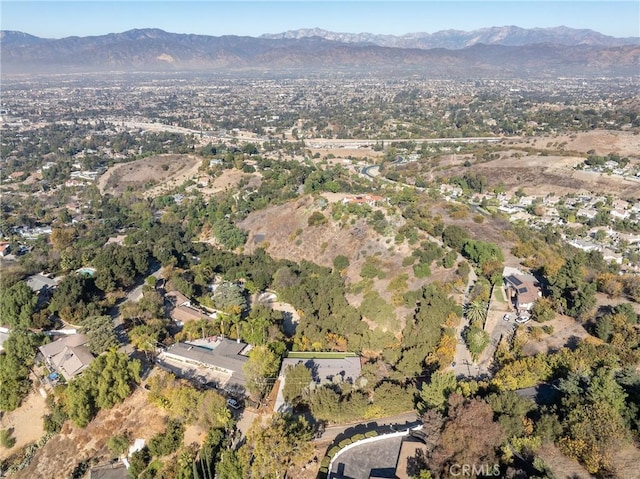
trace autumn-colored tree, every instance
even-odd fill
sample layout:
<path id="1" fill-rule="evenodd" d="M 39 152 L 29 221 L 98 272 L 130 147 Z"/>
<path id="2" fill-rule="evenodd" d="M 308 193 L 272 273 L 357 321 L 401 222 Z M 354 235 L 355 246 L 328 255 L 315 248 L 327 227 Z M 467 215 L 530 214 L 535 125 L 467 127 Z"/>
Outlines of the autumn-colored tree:
<path id="1" fill-rule="evenodd" d="M 300 465 L 309 460 L 313 450 L 311 443 L 312 431 L 305 419 L 301 417 L 297 418 L 287 415 L 275 414 L 267 425 L 263 426 L 260 420 L 256 420 L 247 434 L 246 443 L 240 449 L 238 454 L 244 466 L 245 478 L 250 479 L 283 478 L 290 467 Z"/>
<path id="2" fill-rule="evenodd" d="M 441 368 L 447 367 L 454 360 L 457 344 L 457 340 L 453 335 L 447 334 L 443 334 L 440 339 L 435 351 L 433 358 L 439 364 Z"/>
<path id="3" fill-rule="evenodd" d="M 540 322 L 544 322 L 549 321 L 554 319 L 556 315 L 555 311 L 553 309 L 552 302 L 547 298 L 539 298 L 534 304 L 532 312 L 534 319 Z"/>
<path id="4" fill-rule="evenodd" d="M 606 294 L 611 298 L 616 298 L 621 296 L 623 292 L 624 286 L 619 276 L 612 273 L 601 273 L 597 278 L 597 285 L 598 291 L 604 292 Z"/>
<path id="5" fill-rule="evenodd" d="M 450 465 L 459 464 L 487 464 L 492 466 L 497 463 L 496 450 L 505 438 L 504 432 L 501 426 L 493 420 L 493 411 L 487 403 L 480 399 L 465 400 L 462 396 L 454 393 L 449 396 L 448 416 L 440 436 L 438 444 L 432 453 L 428 463 L 432 471 L 439 471 L 443 477 L 448 477 Z"/>

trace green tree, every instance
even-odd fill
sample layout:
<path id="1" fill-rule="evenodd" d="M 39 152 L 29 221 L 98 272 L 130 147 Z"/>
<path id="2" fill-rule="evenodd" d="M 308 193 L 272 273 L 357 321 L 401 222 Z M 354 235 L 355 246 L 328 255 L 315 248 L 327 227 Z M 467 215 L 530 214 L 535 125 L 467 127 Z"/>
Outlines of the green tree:
<path id="1" fill-rule="evenodd" d="M 504 261 L 503 253 L 500 248 L 494 244 L 482 241 L 469 239 L 464 244 L 462 254 L 473 262 L 481 267 L 486 263 L 494 261 L 500 262 Z"/>
<path id="2" fill-rule="evenodd" d="M 325 421 L 338 421 L 342 414 L 340 409 L 341 395 L 328 386 L 322 386 L 313 391 L 310 396 L 310 407 L 312 414 L 316 420 Z"/>
<path id="3" fill-rule="evenodd" d="M 481 327 L 475 324 L 473 324 L 465 330 L 464 338 L 468 348 L 471 353 L 474 360 L 475 361 L 484 350 L 489 343 L 490 338 L 487 332 Z"/>
<path id="4" fill-rule="evenodd" d="M 225 312 L 232 314 L 240 314 L 247 307 L 247 301 L 244 295 L 243 288 L 235 283 L 227 282 L 223 282 L 216 288 L 212 295 L 212 299 L 216 308 Z"/>
<path id="5" fill-rule="evenodd" d="M 315 211 L 309 216 L 308 221 L 308 226 L 311 227 L 319 225 L 326 224 L 328 220 L 327 219 L 321 212 L 317 211 Z"/>
<path id="6" fill-rule="evenodd" d="M 163 339 L 166 333 L 164 320 L 152 320 L 144 324 L 136 326 L 129 331 L 128 333 L 131 343 L 137 350 L 142 351 L 148 356 L 156 352 L 158 343 Z"/>
<path id="7" fill-rule="evenodd" d="M 441 412 L 445 411 L 447 404 L 447 400 L 450 394 L 456 390 L 457 382 L 455 375 L 452 371 L 436 371 L 431 377 L 429 381 L 423 384 L 418 397 L 417 409 L 420 414 L 424 414 L 427 410 L 434 409 Z"/>
<path id="8" fill-rule="evenodd" d="M 162 457 L 177 451 L 182 444 L 184 436 L 184 427 L 181 422 L 174 420 L 169 420 L 166 427 L 165 431 L 159 433 L 152 437 L 148 444 L 149 451 L 153 457 Z"/>
<path id="9" fill-rule="evenodd" d="M 549 288 L 557 310 L 562 313 L 577 317 L 582 317 L 587 313 L 595 306 L 596 300 L 595 294 L 597 287 L 594 282 L 587 282 L 585 279 L 584 257 L 581 255 L 576 255 L 564 264 L 560 269 L 557 274 L 548 277 L 549 284 Z"/>
<path id="10" fill-rule="evenodd" d="M 85 427 L 93 418 L 99 409 L 108 409 L 122 401 L 130 394 L 134 383 L 139 382 L 140 362 L 136 360 L 130 361 L 128 356 L 112 349 L 97 357 L 84 372 L 81 376 L 70 381 L 65 394 L 66 411 L 72 421 L 80 427 Z"/>
<path id="11" fill-rule="evenodd" d="M 127 435 L 121 434 L 117 434 L 119 435 L 111 436 L 107 442 L 107 446 L 113 457 L 119 457 L 123 455 L 128 450 L 129 446 L 129 439 Z"/>
<path id="12" fill-rule="evenodd" d="M 38 340 L 34 334 L 27 330 L 21 328 L 12 330 L 4 345 L 5 353 L 0 355 L 0 410 L 9 411 L 16 409 L 30 390 L 29 371 L 30 366 L 33 365 L 35 354 L 35 348 L 38 344 Z"/>
<path id="13" fill-rule="evenodd" d="M 88 347 L 92 353 L 96 355 L 102 353 L 110 348 L 118 345 L 118 341 L 114 329 L 113 321 L 110 316 L 103 315 L 99 316 L 89 317 L 82 321 L 82 331 L 89 339 Z"/>
<path id="14" fill-rule="evenodd" d="M 456 251 L 461 252 L 465 244 L 469 237 L 469 235 L 467 231 L 461 227 L 456 225 L 450 225 L 445 228 L 442 233 L 442 238 L 445 245 L 451 248 Z"/>
<path id="15" fill-rule="evenodd" d="M 484 301 L 478 300 L 474 300 L 466 305 L 465 311 L 465 315 L 470 323 L 478 323 L 483 324 L 486 319 L 487 314 L 488 310 L 488 304 Z"/>
<path id="16" fill-rule="evenodd" d="M 244 373 L 247 379 L 247 387 L 251 394 L 261 399 L 264 395 L 274 383 L 279 369 L 280 361 L 280 357 L 272 351 L 267 346 L 256 346 L 250 351 L 248 360 L 243 367 Z"/>
<path id="17" fill-rule="evenodd" d="M 244 479 L 246 477 L 244 470 L 245 468 L 236 451 L 231 450 L 227 450 L 221 453 L 220 460 L 216 466 L 216 476 L 220 479 Z"/>
<path id="18" fill-rule="evenodd" d="M 303 401 L 312 379 L 311 371 L 302 363 L 299 363 L 294 366 L 288 366 L 285 371 L 285 379 L 283 391 L 284 399 L 291 404 L 297 404 Z"/>
<path id="19" fill-rule="evenodd" d="M 539 298 L 534 304 L 532 311 L 532 314 L 535 319 L 540 322 L 544 322 L 552 320 L 555 318 L 555 312 L 553 309 L 551 301 L 547 298 Z"/>
<path id="20" fill-rule="evenodd" d="M 348 267 L 350 263 L 348 258 L 346 256 L 342 255 L 337 255 L 333 260 L 333 265 L 335 270 L 340 271 L 344 270 Z"/>
<path id="21" fill-rule="evenodd" d="M 7 326 L 11 329 L 20 327 L 25 328 L 31 327 L 32 316 L 35 310 L 37 302 L 37 297 L 24 281 L 19 281 L 10 287 L 0 289 L 0 324 Z"/>

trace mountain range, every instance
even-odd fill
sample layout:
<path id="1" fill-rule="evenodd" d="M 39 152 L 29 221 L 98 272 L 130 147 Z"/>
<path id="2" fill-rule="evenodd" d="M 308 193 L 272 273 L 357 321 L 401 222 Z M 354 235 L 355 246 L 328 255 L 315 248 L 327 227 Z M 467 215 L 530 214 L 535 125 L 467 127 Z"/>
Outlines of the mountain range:
<path id="1" fill-rule="evenodd" d="M 385 47 L 431 49 L 435 48 L 458 49 L 469 47 L 478 44 L 516 46 L 520 46 L 545 43 L 570 46 L 581 45 L 604 46 L 609 47 L 640 44 L 640 38 L 618 38 L 605 35 L 589 29 L 575 29 L 562 26 L 550 28 L 540 28 L 526 29 L 515 26 L 485 28 L 471 31 L 449 30 L 438 31 L 432 34 L 426 33 L 411 33 L 399 36 L 365 33 L 338 33 L 317 28 L 293 30 L 277 34 L 265 34 L 260 38 L 281 39 L 298 39 L 310 37 L 317 37 L 344 43 L 355 43 L 376 45 Z"/>
<path id="2" fill-rule="evenodd" d="M 523 29 L 516 27 L 496 27 L 468 32 L 450 30 L 429 34 L 416 33 L 402 36 L 336 33 L 318 29 L 300 30 L 258 37 L 236 36 L 214 36 L 170 33 L 159 29 L 138 29 L 98 36 L 46 39 L 20 32 L 0 31 L 1 66 L 3 74 L 124 71 L 159 71 L 306 70 L 404 72 L 430 76 L 481 77 L 568 75 L 635 75 L 640 73 L 640 38 L 614 38 L 589 30 L 578 30 L 562 27 L 547 29 Z"/>

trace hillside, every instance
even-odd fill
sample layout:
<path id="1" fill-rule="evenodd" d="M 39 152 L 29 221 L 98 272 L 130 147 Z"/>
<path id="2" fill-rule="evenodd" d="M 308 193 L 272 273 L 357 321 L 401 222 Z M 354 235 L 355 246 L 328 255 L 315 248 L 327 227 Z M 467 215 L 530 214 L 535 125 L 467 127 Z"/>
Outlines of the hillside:
<path id="1" fill-rule="evenodd" d="M 251 253 L 261 246 L 274 258 L 296 261 L 307 260 L 331 268 L 335 257 L 341 255 L 349 258 L 349 265 L 343 274 L 351 292 L 348 296 L 349 302 L 355 306 L 361 306 L 367 286 L 357 287 L 363 283 L 360 273 L 368 258 L 382 271 L 384 279 L 375 278 L 371 287 L 390 305 L 393 301 L 393 292 L 387 290 L 391 281 L 403 274 L 407 274 L 407 290 L 414 290 L 434 280 L 445 281 L 455 278 L 455 268 L 447 270 L 434 264 L 430 278 L 416 279 L 411 266 L 403 266 L 403 259 L 409 256 L 419 245 L 410 246 L 406 241 L 396 245 L 393 233 L 405 222 L 401 217 L 387 215 L 387 220 L 395 226 L 383 235 L 377 233 L 366 219 L 352 219 L 344 224 L 331 219 L 331 207 L 327 205 L 341 200 L 346 195 L 325 193 L 322 200 L 309 196 L 281 205 L 270 206 L 262 210 L 252 213 L 237 226 L 249 232 L 245 252 Z M 328 220 L 325 225 L 309 226 L 308 219 L 315 212 L 321 212 Z M 402 322 L 410 312 L 407 308 L 399 306 L 394 309 L 397 320 Z"/>

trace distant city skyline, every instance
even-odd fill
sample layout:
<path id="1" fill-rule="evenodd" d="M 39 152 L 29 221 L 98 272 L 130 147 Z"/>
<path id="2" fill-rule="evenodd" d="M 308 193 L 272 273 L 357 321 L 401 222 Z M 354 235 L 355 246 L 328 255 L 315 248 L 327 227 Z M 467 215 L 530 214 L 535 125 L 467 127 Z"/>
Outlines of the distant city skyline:
<path id="1" fill-rule="evenodd" d="M 431 33 L 451 29 L 469 31 L 487 27 L 512 25 L 524 28 L 544 28 L 560 26 L 591 29 L 607 35 L 619 37 L 640 37 L 640 2 L 623 0 L 587 1 L 564 0 L 560 1 L 484 1 L 478 0 L 456 1 L 322 1 L 195 1 L 187 2 L 165 1 L 56 1 L 3 0 L 0 5 L 1 21 L 0 25 L 3 30 L 15 30 L 46 38 L 60 38 L 70 36 L 87 36 L 121 32 L 137 28 L 158 28 L 175 33 L 189 33 L 218 36 L 225 35 L 257 36 L 306 28 L 319 28 L 335 32 L 387 34 L 398 35 L 421 32 Z"/>

